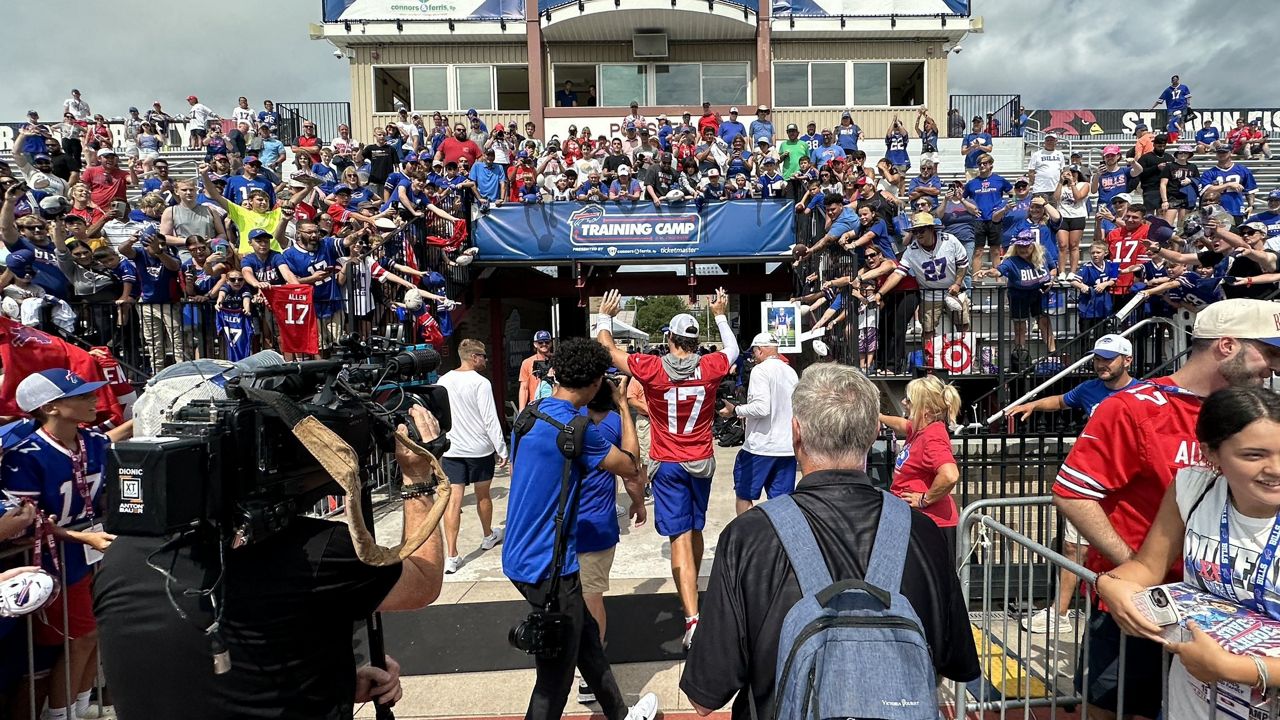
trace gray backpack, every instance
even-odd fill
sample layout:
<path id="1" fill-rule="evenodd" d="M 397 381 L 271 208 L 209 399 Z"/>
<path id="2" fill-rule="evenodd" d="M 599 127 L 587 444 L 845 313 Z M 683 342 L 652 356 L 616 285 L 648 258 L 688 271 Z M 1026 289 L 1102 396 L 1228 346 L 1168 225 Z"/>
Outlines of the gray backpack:
<path id="1" fill-rule="evenodd" d="M 900 499 L 886 493 L 865 579 L 833 581 L 810 527 L 791 495 L 774 498 L 762 505 L 782 544 L 800 585 L 802 597 L 786 614 L 779 640 L 773 718 L 787 720 L 832 719 L 938 720 L 939 709 L 934 667 L 920 620 L 900 589 L 912 521 L 910 508 Z"/>

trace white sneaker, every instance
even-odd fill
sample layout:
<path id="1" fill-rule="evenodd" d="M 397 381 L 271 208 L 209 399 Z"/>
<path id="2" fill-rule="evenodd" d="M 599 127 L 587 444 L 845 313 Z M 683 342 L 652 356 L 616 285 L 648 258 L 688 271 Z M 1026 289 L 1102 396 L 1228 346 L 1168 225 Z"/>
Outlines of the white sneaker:
<path id="1" fill-rule="evenodd" d="M 659 710 L 659 706 L 658 699 L 655 693 L 650 692 L 641 697 L 636 704 L 632 706 L 626 716 L 626 720 L 652 720 L 657 717 Z"/>
<path id="2" fill-rule="evenodd" d="M 453 556 L 445 558 L 445 574 L 451 574 L 456 573 L 462 564 L 462 560 L 461 556 Z"/>
<path id="3" fill-rule="evenodd" d="M 503 532 L 501 528 L 494 528 L 489 535 L 483 538 L 480 547 L 482 551 L 487 551 L 492 549 L 502 541 Z"/>
<path id="4" fill-rule="evenodd" d="M 693 637 L 696 631 L 700 616 L 696 615 L 695 616 L 686 618 L 685 625 L 685 631 L 682 642 L 683 646 L 686 651 L 691 648 Z"/>
<path id="5" fill-rule="evenodd" d="M 1024 629 L 1036 634 L 1043 634 L 1051 631 L 1062 632 L 1071 630 L 1074 626 L 1070 615 L 1057 615 L 1053 608 L 1046 607 L 1023 618 L 1021 624 Z"/>
<path id="6" fill-rule="evenodd" d="M 579 680 L 578 683 L 578 690 L 577 701 L 581 704 L 588 704 L 596 702 L 596 697 L 589 686 L 585 681 Z"/>

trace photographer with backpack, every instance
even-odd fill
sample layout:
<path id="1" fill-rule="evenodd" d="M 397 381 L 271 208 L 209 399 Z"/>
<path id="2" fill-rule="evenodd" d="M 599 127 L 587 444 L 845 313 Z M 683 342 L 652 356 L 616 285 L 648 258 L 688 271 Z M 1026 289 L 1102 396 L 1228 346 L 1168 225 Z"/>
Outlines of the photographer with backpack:
<path id="1" fill-rule="evenodd" d="M 698 638 L 687 659 L 680 686 L 700 715 L 705 716 L 737 695 L 732 712 L 734 719 L 784 717 L 883 717 L 891 707 L 895 718 L 938 718 L 937 676 L 964 682 L 979 677 L 980 667 L 953 563 L 938 525 L 902 500 L 875 488 L 865 472 L 866 457 L 879 429 L 879 391 L 865 375 L 849 365 L 821 364 L 806 369 L 793 393 L 793 446 L 802 477 L 792 494 L 775 498 L 736 517 L 721 533 L 702 612 Z"/>
<path id="2" fill-rule="evenodd" d="M 560 719 L 572 687 L 576 666 L 607 720 L 651 720 L 657 715 L 657 697 L 649 692 L 628 710 L 604 653 L 598 625 L 585 607 L 579 562 L 577 512 L 583 479 L 597 469 L 630 478 L 638 474 L 636 429 L 628 413 L 621 414 L 621 448 L 611 445 L 580 410 L 597 396 L 612 360 L 602 345 L 584 338 L 563 339 L 551 361 L 556 383 L 552 395 L 526 407 L 513 423 L 511 480 L 502 570 L 533 608 L 527 619 L 511 630 L 510 641 L 514 647 L 535 656 L 536 681 L 525 717 L 529 720 Z M 625 388 L 614 387 L 614 406 L 625 404 Z M 631 507 L 634 518 L 642 522 L 646 511 L 642 502 Z"/>

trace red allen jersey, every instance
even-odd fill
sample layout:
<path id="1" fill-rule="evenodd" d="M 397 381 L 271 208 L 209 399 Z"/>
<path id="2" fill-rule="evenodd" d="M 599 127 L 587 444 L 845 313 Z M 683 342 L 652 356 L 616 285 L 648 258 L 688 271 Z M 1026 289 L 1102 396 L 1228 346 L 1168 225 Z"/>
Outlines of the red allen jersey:
<path id="1" fill-rule="evenodd" d="M 631 355 L 628 360 L 629 371 L 643 387 L 651 424 L 651 459 L 662 462 L 686 462 L 706 459 L 713 455 L 712 431 L 717 388 L 729 371 L 728 357 L 720 351 L 700 357 L 694 376 L 686 380 L 674 381 L 670 379 L 659 357 L 641 354 Z"/>

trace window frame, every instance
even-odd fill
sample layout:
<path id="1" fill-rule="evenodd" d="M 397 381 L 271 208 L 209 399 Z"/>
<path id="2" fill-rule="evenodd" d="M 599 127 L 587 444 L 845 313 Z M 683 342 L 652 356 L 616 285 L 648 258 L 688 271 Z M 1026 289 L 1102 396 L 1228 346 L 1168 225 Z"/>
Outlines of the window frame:
<path id="1" fill-rule="evenodd" d="M 370 66 L 369 75 L 371 86 L 371 102 L 376 107 L 375 88 L 376 72 L 381 69 L 394 68 L 403 68 L 408 70 L 409 80 L 410 114 L 423 114 L 435 112 L 450 113 L 463 112 L 470 107 L 461 105 L 458 90 L 457 71 L 461 68 L 487 68 L 489 72 L 489 82 L 490 108 L 483 111 L 496 113 L 529 112 L 532 108 L 520 110 L 498 110 L 497 68 L 520 68 L 525 66 L 513 63 L 419 63 L 415 64 L 379 64 Z M 414 90 L 414 70 L 424 68 L 443 69 L 445 74 L 447 108 L 419 108 L 415 106 L 416 94 Z"/>
<path id="2" fill-rule="evenodd" d="M 900 58 L 890 60 L 870 59 L 844 60 L 824 59 L 802 60 L 776 60 L 771 62 L 771 70 L 780 64 L 792 65 L 805 64 L 807 80 L 806 97 L 809 103 L 802 109 L 827 110 L 850 109 L 868 109 L 907 110 L 927 105 L 929 86 L 928 67 L 927 60 L 923 58 Z M 891 94 L 891 65 L 896 64 L 918 64 L 924 69 L 923 78 L 923 97 L 920 105 L 867 104 L 855 104 L 851 102 L 856 98 L 856 87 L 854 66 L 858 64 L 869 65 L 879 64 L 883 66 L 885 79 L 886 102 Z M 845 83 L 844 99 L 847 105 L 813 105 L 813 92 L 812 68 L 813 64 L 843 64 Z M 774 97 L 777 98 L 777 72 L 772 72 L 770 81 L 774 83 Z M 777 105 L 786 110 L 797 106 Z"/>
<path id="3" fill-rule="evenodd" d="M 552 80 L 547 89 L 546 107 L 554 107 L 555 92 L 564 84 L 557 71 L 560 66 L 575 67 L 594 66 L 596 70 L 594 80 L 600 100 L 604 101 L 604 91 L 600 69 L 605 66 L 646 67 L 646 79 L 645 97 L 640 101 L 641 106 L 678 108 L 689 107 L 688 104 L 662 104 L 657 102 L 657 75 L 656 66 L 665 65 L 697 66 L 699 99 L 695 105 L 699 105 L 706 96 L 702 69 L 704 65 L 735 65 L 743 67 L 747 99 L 735 103 L 748 106 L 753 104 L 753 94 L 754 80 L 751 74 L 752 62 L 744 60 L 674 61 L 667 59 L 658 59 L 651 62 L 576 62 L 552 63 L 550 72 Z M 626 108 L 628 105 L 613 105 L 601 104 L 596 107 L 611 108 Z"/>

